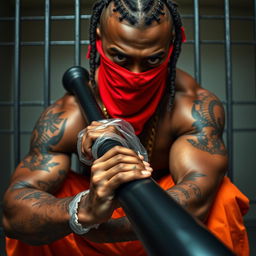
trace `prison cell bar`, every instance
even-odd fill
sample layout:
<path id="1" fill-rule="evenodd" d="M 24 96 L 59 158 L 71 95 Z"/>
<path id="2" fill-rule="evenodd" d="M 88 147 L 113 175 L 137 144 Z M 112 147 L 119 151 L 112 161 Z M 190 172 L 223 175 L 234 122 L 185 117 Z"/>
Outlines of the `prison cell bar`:
<path id="1" fill-rule="evenodd" d="M 80 6 L 80 0 L 76 0 L 75 3 L 75 55 L 75 60 L 74 62 L 76 66 L 80 66 L 81 62 L 81 45 L 80 43 L 81 39 L 81 35 L 80 30 L 81 32 L 81 27 Z M 80 162 L 78 158 L 76 158 L 75 161 L 76 170 L 80 173 L 81 166 Z"/>
<path id="2" fill-rule="evenodd" d="M 194 67 L 195 71 L 194 72 L 196 81 L 200 84 L 201 84 L 201 62 L 200 37 L 200 26 L 199 7 L 199 2 L 198 0 L 194 0 L 194 50 L 195 56 L 194 60 L 195 62 Z"/>
<path id="3" fill-rule="evenodd" d="M 253 5 L 254 9 L 253 7 L 254 11 L 253 9 L 254 17 L 253 16 L 254 20 L 253 18 L 254 24 L 254 36 L 253 38 L 255 42 L 256 40 L 256 0 L 254 0 L 254 7 Z M 255 64 L 254 62 L 255 66 L 256 64 L 256 46 L 254 46 Z M 256 81 L 255 83 L 255 98 L 256 96 Z M 255 82 L 256 80 L 256 73 L 255 71 L 255 76 L 254 76 L 255 78 Z"/>
<path id="4" fill-rule="evenodd" d="M 230 20 L 230 11 L 229 0 L 225 0 L 224 2 L 225 20 L 225 53 L 226 75 L 226 98 L 227 126 L 227 148 L 229 156 L 228 161 L 228 176 L 229 176 L 232 181 L 233 179 L 233 108 L 232 103 L 233 105 L 232 77 L 232 73 L 231 52 L 231 41 Z"/>
<path id="5" fill-rule="evenodd" d="M 44 51 L 44 108 L 48 107 L 50 104 L 50 65 L 51 67 L 50 58 L 50 18 L 51 8 L 51 4 L 50 0 L 45 0 L 45 32 Z"/>
<path id="6" fill-rule="evenodd" d="M 15 11 L 15 43 L 14 64 L 14 71 L 15 75 L 14 80 L 14 111 L 13 115 L 14 133 L 14 137 L 13 141 L 14 153 L 15 165 L 17 166 L 20 160 L 20 104 L 19 106 L 20 100 L 20 0 L 16 0 Z"/>
<path id="7" fill-rule="evenodd" d="M 81 62 L 81 47 L 80 43 L 81 39 L 81 35 L 80 30 L 81 26 L 80 17 L 80 0 L 76 0 L 75 3 L 75 64 L 76 66 L 80 66 Z"/>

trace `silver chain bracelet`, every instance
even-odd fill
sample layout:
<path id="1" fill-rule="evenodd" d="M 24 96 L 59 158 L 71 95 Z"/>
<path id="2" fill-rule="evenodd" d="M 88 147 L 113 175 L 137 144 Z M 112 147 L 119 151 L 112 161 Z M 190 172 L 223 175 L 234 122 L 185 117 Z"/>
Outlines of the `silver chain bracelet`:
<path id="1" fill-rule="evenodd" d="M 77 216 L 78 210 L 78 206 L 81 200 L 81 198 L 89 193 L 89 190 L 87 190 L 77 194 L 74 198 L 69 204 L 69 213 L 70 217 L 69 222 L 70 227 L 73 232 L 79 235 L 82 235 L 88 232 L 93 228 L 98 228 L 100 224 L 95 224 L 87 227 L 83 227 L 78 221 L 78 214 Z"/>

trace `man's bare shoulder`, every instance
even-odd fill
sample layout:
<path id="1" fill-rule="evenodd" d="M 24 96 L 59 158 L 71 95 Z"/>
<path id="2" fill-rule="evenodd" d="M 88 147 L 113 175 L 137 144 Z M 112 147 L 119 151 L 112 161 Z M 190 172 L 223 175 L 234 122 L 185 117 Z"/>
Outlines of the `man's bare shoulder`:
<path id="1" fill-rule="evenodd" d="M 176 78 L 175 82 L 176 88 L 176 94 L 185 94 L 189 96 L 194 96 L 197 94 L 197 90 L 200 89 L 200 86 L 192 76 L 186 72 L 180 69 L 177 69 L 176 74 Z"/>
<path id="2" fill-rule="evenodd" d="M 51 151 L 63 152 L 67 153 L 72 151 L 73 153 L 76 148 L 77 133 L 85 127 L 85 121 L 75 97 L 69 94 L 65 94 L 63 97 L 57 100 L 44 111 L 41 115 L 34 129 L 33 133 L 38 135 L 43 136 L 47 135 L 48 140 L 52 139 L 51 140 L 55 145 L 51 147 Z"/>
<path id="3" fill-rule="evenodd" d="M 199 129 L 195 125 L 195 123 L 199 125 L 200 122 L 210 123 L 215 122 L 221 122 L 220 126 L 224 126 L 224 110 L 221 102 L 216 95 L 209 91 L 200 87 L 193 77 L 181 70 L 177 70 L 176 89 L 176 93 L 174 105 L 173 112 L 171 116 L 171 122 L 176 134 L 181 135 L 195 132 Z"/>

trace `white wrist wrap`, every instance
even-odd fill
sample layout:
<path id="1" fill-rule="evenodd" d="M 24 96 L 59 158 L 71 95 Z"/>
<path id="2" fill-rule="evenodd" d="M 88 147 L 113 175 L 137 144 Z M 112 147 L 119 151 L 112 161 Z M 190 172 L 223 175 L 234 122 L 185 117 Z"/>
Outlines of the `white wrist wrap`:
<path id="1" fill-rule="evenodd" d="M 101 224 L 95 224 L 88 227 L 83 227 L 78 221 L 78 215 L 77 217 L 78 209 L 78 205 L 81 200 L 81 198 L 89 193 L 89 189 L 85 191 L 81 192 L 75 196 L 73 200 L 70 202 L 69 207 L 69 212 L 70 218 L 69 223 L 71 230 L 75 233 L 79 235 L 82 235 L 88 232 L 89 232 L 90 229 L 95 228 L 99 228 L 97 227 Z"/>
<path id="2" fill-rule="evenodd" d="M 81 130 L 78 134 L 77 146 L 77 150 L 79 158 L 80 161 L 86 165 L 91 166 L 93 161 L 94 160 L 88 159 L 86 158 L 82 152 L 82 140 L 84 135 L 85 129 Z"/>
<path id="3" fill-rule="evenodd" d="M 98 158 L 97 151 L 98 153 L 98 147 L 106 140 L 110 139 L 115 140 L 119 142 L 125 147 L 129 148 L 133 150 L 137 153 L 143 156 L 145 161 L 148 161 L 148 157 L 147 152 L 143 145 L 141 143 L 139 139 L 135 134 L 134 130 L 131 124 L 121 119 L 106 119 L 98 121 L 102 123 L 102 126 L 98 126 L 94 129 L 97 130 L 104 129 L 109 126 L 115 126 L 121 135 L 121 136 L 111 133 L 104 133 L 99 137 L 96 140 L 93 144 L 92 149 L 92 153 L 93 159 L 90 159 L 86 158 L 82 152 L 82 142 L 85 130 L 85 129 L 79 132 L 78 136 L 77 145 L 77 150 L 79 158 L 80 161 L 86 165 L 91 166 L 94 160 Z"/>

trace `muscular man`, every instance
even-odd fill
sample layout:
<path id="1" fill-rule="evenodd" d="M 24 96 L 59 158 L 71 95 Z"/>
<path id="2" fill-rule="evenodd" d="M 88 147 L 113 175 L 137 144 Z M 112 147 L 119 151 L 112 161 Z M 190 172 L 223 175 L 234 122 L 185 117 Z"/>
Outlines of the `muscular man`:
<path id="1" fill-rule="evenodd" d="M 100 158 L 94 161 L 83 175 L 74 173 L 70 168 L 70 155 L 77 152 L 77 136 L 83 128 L 81 152 L 85 158 L 92 159 L 91 147 L 96 138 L 107 132 L 118 132 L 113 126 L 99 128 L 100 122 L 87 123 L 74 96 L 67 94 L 46 109 L 37 122 L 32 135 L 30 151 L 21 162 L 12 176 L 10 185 L 4 197 L 4 215 L 3 222 L 7 237 L 7 251 L 9 255 L 78 255 L 146 255 L 115 197 L 115 190 L 123 183 L 152 176 L 168 194 L 208 227 L 214 234 L 239 255 L 248 255 L 248 241 L 242 218 L 248 207 L 248 201 L 224 175 L 227 169 L 227 153 L 222 138 L 224 123 L 224 111 L 219 99 L 212 93 L 200 87 L 191 76 L 175 67 L 181 49 L 183 30 L 176 6 L 171 0 L 98 0 L 94 6 L 90 29 L 90 65 L 91 87 L 101 107 L 109 117 L 124 119 L 130 123 L 148 151 L 149 162 L 132 150 L 124 147 L 115 147 Z M 80 201 L 77 206 L 78 223 L 84 228 L 99 224 L 98 228 L 91 228 L 87 233 L 80 235 L 74 233 L 69 224 L 70 215 L 68 210 L 76 195 L 89 187 L 90 191 L 79 197 Z"/>

